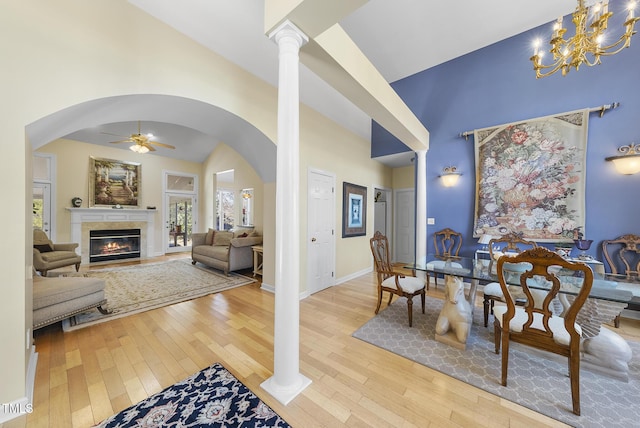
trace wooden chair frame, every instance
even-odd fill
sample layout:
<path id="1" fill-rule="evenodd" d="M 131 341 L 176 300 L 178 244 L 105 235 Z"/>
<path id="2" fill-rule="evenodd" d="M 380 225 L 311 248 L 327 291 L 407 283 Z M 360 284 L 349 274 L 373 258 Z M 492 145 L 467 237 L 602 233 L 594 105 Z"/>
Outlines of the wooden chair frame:
<path id="1" fill-rule="evenodd" d="M 640 236 L 633 234 L 626 234 L 611 240 L 604 240 L 602 243 L 602 251 L 605 259 L 609 266 L 611 273 L 616 274 L 623 274 L 629 277 L 640 277 L 640 249 Z M 632 299 L 629 305 L 629 308 L 637 309 L 640 305 L 640 299 Z M 620 313 L 614 319 L 614 326 L 619 329 L 620 321 Z M 618 249 L 616 253 L 614 249 Z"/>
<path id="2" fill-rule="evenodd" d="M 537 248 L 537 244 L 533 241 L 525 240 L 518 234 L 512 232 L 501 237 L 491 239 L 488 245 L 488 249 L 490 258 L 489 267 L 490 273 L 495 262 L 495 258 L 494 247 L 498 247 L 499 251 L 503 253 L 509 252 L 516 253 L 520 253 L 527 249 Z M 505 301 L 497 296 L 495 296 L 484 294 L 483 296 L 484 326 L 488 328 L 488 322 L 489 314 L 493 314 L 493 310 L 495 301 Z M 529 248 L 520 248 L 520 246 L 526 246 Z"/>
<path id="3" fill-rule="evenodd" d="M 495 353 L 499 353 L 502 345 L 502 385 L 507 386 L 509 347 L 510 341 L 516 342 L 567 357 L 571 388 L 573 413 L 580 416 L 580 353 L 581 335 L 576 329 L 576 317 L 589 296 L 593 280 L 593 272 L 589 266 L 580 262 L 570 262 L 554 252 L 542 247 L 538 247 L 523 252 L 513 257 L 502 257 L 498 259 L 497 268 L 500 285 L 506 298 L 507 308 L 502 320 L 502 328 L 498 319 L 494 319 L 495 339 Z M 554 317 L 550 307 L 560 291 L 560 280 L 556 274 L 558 271 L 557 267 L 568 270 L 584 279 L 580 288 L 572 302 L 562 315 L 564 326 L 570 338 L 568 345 L 557 342 L 550 327 L 550 319 Z M 509 292 L 503 269 L 504 263 L 520 263 L 529 262 L 533 267 L 520 275 L 520 285 L 528 299 L 524 307 L 518 307 L 518 310 L 526 313 L 527 321 L 523 324 L 521 333 L 510 330 L 510 324 L 516 314 L 516 304 Z M 536 304 L 527 280 L 538 275 L 552 283 L 544 298 Z M 534 318 L 539 321 L 534 324 Z"/>
<path id="4" fill-rule="evenodd" d="M 405 291 L 402 286 L 402 281 L 407 275 L 394 271 L 391 262 L 389 245 L 387 237 L 377 230 L 374 235 L 370 240 L 370 245 L 374 261 L 374 267 L 376 272 L 378 293 L 377 305 L 375 311 L 376 315 L 379 311 L 381 304 L 383 292 L 389 292 L 389 298 L 388 305 L 390 305 L 394 295 L 406 297 L 407 299 L 409 326 L 412 327 L 412 315 L 413 297 L 417 295 L 421 296 L 422 313 L 425 314 L 425 307 L 426 293 L 424 285 L 419 289 L 412 293 Z M 382 282 L 393 276 L 395 283 L 395 288 L 384 286 Z"/>
<path id="5" fill-rule="evenodd" d="M 446 228 L 433 233 L 433 239 L 436 257 L 447 258 L 458 257 L 461 246 L 462 245 L 463 237 L 462 233 L 455 231 L 450 228 Z M 427 272 L 427 290 L 429 290 L 430 284 L 430 276 Z M 437 289 L 437 274 L 433 273 L 435 285 Z"/>

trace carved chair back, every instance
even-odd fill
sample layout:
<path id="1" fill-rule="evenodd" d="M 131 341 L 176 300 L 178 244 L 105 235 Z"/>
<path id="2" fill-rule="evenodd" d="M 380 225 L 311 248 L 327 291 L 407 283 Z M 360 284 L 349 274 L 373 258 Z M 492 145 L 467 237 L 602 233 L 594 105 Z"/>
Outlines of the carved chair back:
<path id="1" fill-rule="evenodd" d="M 611 240 L 605 240 L 601 243 L 604 256 L 612 273 L 617 274 L 625 274 L 630 277 L 633 276 L 640 276 L 640 235 L 627 234 Z"/>
<path id="2" fill-rule="evenodd" d="M 446 228 L 434 233 L 433 238 L 436 256 L 449 257 L 457 257 L 461 247 L 463 238 L 462 234 L 449 228 Z"/>

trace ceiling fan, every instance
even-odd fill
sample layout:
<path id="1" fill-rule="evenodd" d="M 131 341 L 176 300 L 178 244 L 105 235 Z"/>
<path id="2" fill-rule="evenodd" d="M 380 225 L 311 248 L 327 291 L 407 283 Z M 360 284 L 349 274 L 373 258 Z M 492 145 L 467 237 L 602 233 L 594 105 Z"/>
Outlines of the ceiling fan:
<path id="1" fill-rule="evenodd" d="M 112 144 L 126 143 L 127 142 L 134 143 L 130 147 L 131 150 L 140 153 L 145 153 L 156 150 L 153 146 L 157 146 L 166 148 L 171 149 L 175 149 L 175 147 L 171 145 L 162 143 L 156 141 L 152 141 L 151 138 L 153 138 L 153 134 L 141 134 L 140 130 L 141 126 L 140 121 L 138 121 L 138 133 L 132 134 L 126 138 L 120 135 L 103 132 L 101 133 L 109 135 L 113 135 L 124 138 L 121 140 L 110 142 Z"/>

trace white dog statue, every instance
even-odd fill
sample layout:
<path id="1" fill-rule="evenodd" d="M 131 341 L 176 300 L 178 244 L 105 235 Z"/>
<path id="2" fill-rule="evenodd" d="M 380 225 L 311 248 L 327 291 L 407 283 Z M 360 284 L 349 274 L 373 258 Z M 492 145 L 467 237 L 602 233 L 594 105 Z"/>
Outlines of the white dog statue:
<path id="1" fill-rule="evenodd" d="M 436 324 L 436 334 L 441 335 L 445 335 L 450 329 L 454 332 L 458 341 L 464 344 L 469 334 L 472 321 L 472 312 L 470 304 L 465 297 L 464 288 L 464 284 L 461 278 L 455 276 L 447 275 L 445 279 L 445 299 L 444 304 Z"/>

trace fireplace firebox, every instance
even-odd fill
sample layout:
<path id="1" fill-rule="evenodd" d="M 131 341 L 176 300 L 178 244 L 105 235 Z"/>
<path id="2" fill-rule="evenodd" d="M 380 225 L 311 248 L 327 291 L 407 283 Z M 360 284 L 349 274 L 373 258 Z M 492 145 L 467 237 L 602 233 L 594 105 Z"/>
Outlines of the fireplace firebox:
<path id="1" fill-rule="evenodd" d="M 113 230 L 90 230 L 90 248 L 89 261 L 94 262 L 135 258 L 139 258 L 141 254 L 140 251 L 140 237 L 141 239 L 140 229 L 121 229 Z"/>

